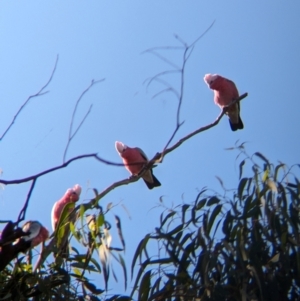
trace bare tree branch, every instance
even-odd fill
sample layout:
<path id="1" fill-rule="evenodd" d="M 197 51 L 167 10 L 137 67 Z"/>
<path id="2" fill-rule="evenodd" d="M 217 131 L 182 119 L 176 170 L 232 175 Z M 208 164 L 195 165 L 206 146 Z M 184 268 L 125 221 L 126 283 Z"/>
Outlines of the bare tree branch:
<path id="1" fill-rule="evenodd" d="M 93 105 L 91 104 L 88 111 L 87 111 L 85 115 L 81 121 L 77 128 L 74 132 L 71 138 L 72 139 L 77 133 L 84 122 L 89 114 L 91 110 Z"/>
<path id="2" fill-rule="evenodd" d="M 0 224 L 5 223 L 11 222 L 11 220 L 0 220 Z"/>
<path id="3" fill-rule="evenodd" d="M 108 165 L 119 166 L 124 166 L 124 164 L 122 163 L 116 163 L 108 160 L 102 159 L 104 158 L 99 157 L 97 153 L 94 153 L 90 154 L 86 154 L 77 156 L 70 159 L 64 163 L 58 166 L 48 169 L 37 174 L 20 179 L 10 180 L 4 180 L 0 179 L 0 183 L 7 185 L 14 184 L 18 184 L 23 183 L 34 180 L 40 177 L 57 170 L 62 169 L 68 166 L 71 162 L 79 160 L 85 158 L 94 158 L 99 161 Z M 139 164 L 141 163 L 137 163 L 135 164 Z"/>
<path id="4" fill-rule="evenodd" d="M 244 93 L 235 100 L 229 105 L 224 107 L 223 109 L 215 121 L 208 125 L 202 127 L 189 134 L 182 138 L 176 143 L 171 147 L 163 151 L 163 153 L 164 155 L 169 153 L 180 146 L 182 143 L 194 136 L 213 127 L 217 125 L 226 112 L 227 108 L 233 104 L 240 101 L 248 96 L 248 93 Z M 155 159 L 156 161 L 159 157 L 158 158 L 157 155 L 151 160 Z"/>
<path id="5" fill-rule="evenodd" d="M 235 103 L 240 101 L 248 96 L 248 93 L 244 93 L 235 100 L 228 105 L 223 107 L 223 109 L 218 116 L 215 121 L 207 125 L 200 128 L 185 136 L 175 143 L 174 145 L 167 149 L 164 149 L 161 153 L 157 153 L 144 167 L 139 174 L 123 180 L 114 183 L 105 189 L 94 198 L 87 203 L 79 205 L 75 208 L 76 211 L 79 210 L 80 206 L 84 207 L 85 211 L 92 208 L 97 207 L 99 199 L 100 200 L 111 191 L 120 186 L 127 185 L 134 182 L 138 181 L 142 177 L 146 171 L 150 169 L 157 163 L 161 163 L 165 155 L 171 152 L 177 148 L 186 141 L 194 136 L 211 128 L 217 125 L 220 121 L 226 112 L 229 106 L 233 105 Z M 136 164 L 140 164 L 143 162 L 135 163 Z M 118 166 L 123 165 L 122 163 Z M 104 163 L 106 162 L 101 161 Z M 112 164 L 115 165 L 117 164 Z M 0 182 L 1 184 L 1 179 Z"/>
<path id="6" fill-rule="evenodd" d="M 185 82 L 185 74 L 186 64 L 190 57 L 193 51 L 196 44 L 211 28 L 214 24 L 214 20 L 211 25 L 193 42 L 189 45 L 180 37 L 176 34 L 175 37 L 183 46 L 179 47 L 157 47 L 146 50 L 144 53 L 149 53 L 153 54 L 174 68 L 176 70 L 169 70 L 158 73 L 149 79 L 146 80 L 147 84 L 147 89 L 154 80 L 162 84 L 167 87 L 167 88 L 160 91 L 153 96 L 154 98 L 163 93 L 168 92 L 172 92 L 177 96 L 178 102 L 176 117 L 176 124 L 175 128 L 168 141 L 164 148 L 164 152 L 171 143 L 177 133 L 184 122 L 180 120 L 180 114 L 183 101 Z M 181 67 L 178 67 L 177 65 L 160 54 L 156 51 L 165 50 L 184 50 L 183 55 Z M 171 73 L 180 73 L 180 93 L 168 82 L 160 78 Z"/>
<path id="7" fill-rule="evenodd" d="M 143 173 L 140 175 L 132 176 L 128 178 L 114 183 L 109 186 L 100 193 L 98 194 L 97 198 L 92 199 L 92 200 L 87 203 L 78 205 L 75 209 L 76 211 L 81 207 L 79 206 L 84 206 L 85 211 L 88 209 L 90 209 L 96 206 L 98 203 L 97 199 L 101 199 L 111 191 L 120 186 L 127 185 L 134 182 L 138 181 L 143 174 Z"/>
<path id="8" fill-rule="evenodd" d="M 148 53 L 146 52 L 151 52 L 157 50 L 181 50 L 185 48 L 181 46 L 161 46 L 159 47 L 153 47 L 141 52 L 141 54 Z"/>
<path id="9" fill-rule="evenodd" d="M 211 29 L 215 22 L 215 19 L 211 24 L 202 34 L 203 35 L 201 35 L 188 47 L 191 47 L 195 45 L 205 34 L 206 36 L 206 32 L 207 34 L 210 29 Z"/>
<path id="10" fill-rule="evenodd" d="M 144 83 L 148 82 L 147 85 L 147 89 L 150 86 L 153 81 L 162 76 L 165 75 L 173 73 L 178 73 L 182 70 L 180 69 L 176 70 L 168 70 L 161 72 L 150 78 L 147 78 L 144 82 Z"/>
<path id="11" fill-rule="evenodd" d="M 213 25 L 215 21 L 205 30 L 205 32 L 196 39 L 191 45 L 186 45 L 188 44 L 182 40 L 177 34 L 176 37 L 185 47 L 182 64 L 181 71 L 181 79 L 180 94 L 179 101 L 177 109 L 176 122 L 176 126 L 174 131 L 169 140 L 164 148 L 164 152 L 165 151 L 172 141 L 181 126 L 184 122 L 180 122 L 180 113 L 183 100 L 184 92 L 184 86 L 185 80 L 184 82 L 186 64 L 194 48 L 194 45 L 210 30 Z"/>
<path id="12" fill-rule="evenodd" d="M 48 80 L 44 86 L 35 94 L 28 97 L 27 99 L 19 109 L 15 116 L 14 115 L 13 119 L 0 138 L 0 142 L 2 140 L 11 128 L 15 122 L 17 118 L 22 111 L 32 98 L 38 97 L 44 95 L 48 93 L 48 91 L 44 91 L 45 88 L 49 85 L 52 80 L 52 79 L 57 67 L 58 61 L 59 56 L 57 55 L 55 64 L 49 79 Z"/>
<path id="13" fill-rule="evenodd" d="M 19 214 L 17 223 L 18 223 L 24 220 L 25 218 L 26 212 L 29 202 L 30 198 L 36 182 L 36 178 L 32 180 L 32 183 L 30 189 L 28 193 L 27 198 L 24 205 Z"/>
<path id="14" fill-rule="evenodd" d="M 156 95 L 169 91 L 173 91 L 178 99 L 178 104 L 176 118 L 176 127 L 162 152 L 155 155 L 141 171 L 138 176 L 132 176 L 128 179 L 125 179 L 114 183 L 101 192 L 97 197 L 86 204 L 84 204 L 86 210 L 97 205 L 98 200 L 102 198 L 112 190 L 120 186 L 129 184 L 138 180 L 150 168 L 152 168 L 155 163 L 162 162 L 164 156 L 179 147 L 184 142 L 199 133 L 205 131 L 218 124 L 225 113 L 228 106 L 223 108 L 220 114 L 214 122 L 206 126 L 200 128 L 182 138 L 170 148 L 168 147 L 174 138 L 179 129 L 184 122 L 180 122 L 180 113 L 183 100 L 184 90 L 184 81 L 186 64 L 194 48 L 195 43 L 212 27 L 213 22 L 210 27 L 198 38 L 189 46 L 178 36 L 175 37 L 186 47 L 179 49 L 184 49 L 182 65 L 180 70 L 170 70 L 163 72 L 157 74 L 149 80 L 148 86 L 155 80 L 161 83 L 168 88 L 161 91 Z M 63 160 L 63 164 L 46 170 L 34 175 L 22 179 L 10 180 L 0 180 L 0 182 L 7 185 L 12 184 L 17 184 L 32 181 L 32 184 L 25 203 L 19 215 L 18 221 L 24 220 L 30 197 L 37 179 L 42 176 L 57 170 L 67 167 L 71 162 L 85 158 L 93 158 L 105 164 L 117 166 L 124 166 L 124 163 L 117 163 L 106 160 L 100 157 L 96 153 L 90 154 L 86 154 L 74 157 L 67 161 L 65 159 L 69 145 L 79 130 L 86 119 L 92 107 L 92 104 L 89 109 L 75 130 L 73 128 L 74 120 L 79 103 L 83 97 L 94 85 L 103 81 L 104 79 L 96 81 L 92 81 L 90 85 L 82 92 L 75 105 L 71 120 L 68 141 L 65 150 Z M 172 73 L 176 73 L 180 71 L 181 77 L 180 94 L 166 81 L 159 77 Z M 229 105 L 241 100 L 247 96 L 246 92 L 236 100 Z M 158 56 L 163 60 L 169 63 L 169 62 L 165 57 Z M 147 50 L 150 52 L 157 54 L 154 50 Z M 42 91 L 48 83 L 40 90 Z M 174 64 L 170 64 L 173 66 L 178 67 Z M 137 165 L 141 163 L 133 163 Z M 166 49 L 172 49 L 167 47 Z M 49 81 L 50 82 L 52 75 Z"/>
<path id="15" fill-rule="evenodd" d="M 163 90 L 162 90 L 155 94 L 152 98 L 154 98 L 163 93 L 168 92 L 169 92 L 169 91 L 174 93 L 177 98 L 180 99 L 180 95 L 177 90 L 172 87 L 168 82 L 160 78 L 156 78 L 155 81 L 159 82 L 166 86 L 167 88 Z"/>
<path id="16" fill-rule="evenodd" d="M 145 166 L 138 175 L 135 175 L 123 180 L 116 182 L 112 184 L 87 203 L 79 205 L 75 208 L 75 212 L 79 210 L 80 206 L 84 206 L 84 211 L 98 206 L 98 201 L 114 189 L 120 186 L 127 185 L 134 182 L 138 181 L 144 174 L 148 170 L 153 167 L 154 163 L 160 163 L 163 161 L 163 157 L 177 148 L 183 143 L 194 136 L 213 127 L 217 125 L 227 111 L 228 107 L 242 100 L 249 95 L 245 93 L 231 103 L 223 108 L 221 112 L 214 122 L 205 126 L 201 127 L 193 132 L 187 135 L 182 138 L 171 147 L 162 151 L 162 153 L 157 153 Z M 71 162 L 85 158 L 91 157 L 101 162 L 109 165 L 120 166 L 124 166 L 124 163 L 117 163 L 106 160 L 100 157 L 96 154 L 87 154 L 72 158 L 59 166 L 49 169 L 35 175 L 26 178 L 8 181 L 9 180 L 1 180 L 0 178 L 0 183 L 7 184 L 18 184 L 23 183 L 28 181 L 32 181 L 30 189 L 28 193 L 26 201 L 19 215 L 17 224 L 18 223 L 23 220 L 24 220 L 29 201 L 37 179 L 42 176 L 53 171 L 67 167 Z M 40 257 L 36 265 L 34 270 L 38 269 L 52 251 L 55 242 L 52 240 L 43 253 Z M 138 162 L 131 165 L 140 164 L 143 162 Z"/>
<path id="17" fill-rule="evenodd" d="M 178 35 L 176 34 L 174 35 L 177 40 L 181 43 L 183 44 L 184 48 L 187 48 L 188 46 L 188 44 Z"/>
<path id="18" fill-rule="evenodd" d="M 89 109 L 73 133 L 73 128 L 74 120 L 78 106 L 84 95 L 95 85 L 99 83 L 104 81 L 106 79 L 101 79 L 99 80 L 92 80 L 90 84 L 81 94 L 77 100 L 74 108 L 71 120 L 69 131 L 68 139 L 66 147 L 64 153 L 63 158 L 63 162 L 65 162 L 68 149 L 70 144 L 72 140 L 75 136 L 83 124 L 90 112 L 92 108 L 92 104 Z"/>
<path id="19" fill-rule="evenodd" d="M 156 56 L 169 65 L 173 67 L 174 67 L 175 70 L 179 70 L 181 68 L 175 64 L 171 61 L 166 58 L 162 55 L 158 53 L 154 50 L 146 50 L 145 53 L 149 52 L 154 55 Z"/>

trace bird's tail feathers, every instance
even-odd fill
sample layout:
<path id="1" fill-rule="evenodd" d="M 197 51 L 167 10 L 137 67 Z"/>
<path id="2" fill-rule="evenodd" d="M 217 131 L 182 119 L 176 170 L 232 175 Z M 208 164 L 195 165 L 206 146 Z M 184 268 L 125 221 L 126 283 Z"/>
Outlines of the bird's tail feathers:
<path id="1" fill-rule="evenodd" d="M 229 120 L 230 126 L 232 131 L 237 131 L 235 130 L 243 129 L 244 127 L 243 123 L 239 115 L 239 118 L 238 123 L 232 123 L 230 119 Z"/>
<path id="2" fill-rule="evenodd" d="M 161 186 L 161 184 L 157 178 L 152 174 L 153 182 L 145 181 L 147 180 L 143 179 L 149 189 L 153 189 L 153 188 Z"/>

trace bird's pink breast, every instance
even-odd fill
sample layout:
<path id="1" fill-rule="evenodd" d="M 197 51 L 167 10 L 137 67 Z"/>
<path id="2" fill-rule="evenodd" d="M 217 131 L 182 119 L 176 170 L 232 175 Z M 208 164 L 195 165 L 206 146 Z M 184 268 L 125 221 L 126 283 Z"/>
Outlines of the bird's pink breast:
<path id="1" fill-rule="evenodd" d="M 65 205 L 69 203 L 78 201 L 79 197 L 77 194 L 71 192 L 66 194 L 65 194 L 63 198 L 56 202 L 53 214 L 54 223 L 55 227 L 59 219 Z"/>
<path id="2" fill-rule="evenodd" d="M 138 150 L 134 148 L 128 148 L 122 153 L 123 163 L 127 166 L 125 166 L 130 173 L 133 174 L 138 174 L 146 161 L 142 156 Z M 138 163 L 141 162 L 141 164 L 131 165 L 129 164 Z"/>
<path id="3" fill-rule="evenodd" d="M 42 226 L 39 233 L 36 237 L 32 239 L 31 244 L 32 247 L 36 246 L 42 242 L 43 242 L 49 237 L 49 233 L 47 229 Z"/>
<path id="4" fill-rule="evenodd" d="M 214 99 L 215 103 L 221 107 L 225 106 L 231 103 L 234 99 L 238 98 L 239 95 L 234 83 L 225 79 L 226 78 L 222 78 L 215 86 L 213 89 L 214 89 Z"/>

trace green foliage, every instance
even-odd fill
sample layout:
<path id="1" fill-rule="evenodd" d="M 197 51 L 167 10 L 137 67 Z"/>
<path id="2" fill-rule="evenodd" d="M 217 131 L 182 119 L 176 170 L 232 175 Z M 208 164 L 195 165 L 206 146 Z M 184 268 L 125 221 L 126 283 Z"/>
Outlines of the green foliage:
<path id="1" fill-rule="evenodd" d="M 137 292 L 140 300 L 225 300 L 229 301 L 242 300 L 300 300 L 300 180 L 291 173 L 298 165 L 288 169 L 284 164 L 272 165 L 266 157 L 257 152 L 251 158 L 243 152 L 247 157 L 239 163 L 240 180 L 236 191 L 227 191 L 222 195 L 208 195 L 206 189 L 200 192 L 193 203 L 181 205 L 160 215 L 160 225 L 153 234 L 147 234 L 141 241 L 136 250 L 132 263 L 131 272 L 135 279 L 132 296 Z M 153 244 L 158 245 L 158 252 L 153 254 Z M 255 162 L 256 157 L 260 163 Z"/>
<path id="2" fill-rule="evenodd" d="M 122 248 L 118 248 L 111 246 L 111 237 L 110 232 L 111 226 L 105 219 L 105 215 L 110 209 L 109 207 L 104 213 L 102 209 L 98 204 L 97 214 L 87 214 L 85 207 L 81 205 L 77 216 L 80 226 L 76 225 L 76 217 L 74 213 L 74 203 L 69 206 L 65 206 L 52 239 L 44 249 L 41 256 L 45 255 L 39 266 L 33 267 L 31 251 L 28 256 L 19 256 L 18 261 L 14 264 L 11 262 L 0 274 L 0 300 L 104 300 L 109 279 L 111 273 L 117 281 L 117 277 L 112 268 L 112 261 L 117 262 L 123 271 L 125 289 L 127 284 L 127 275 L 125 262 L 121 254 L 124 250 L 125 246 L 125 242 L 123 237 L 120 218 L 115 215 L 116 223 L 116 228 L 118 232 L 122 246 Z M 100 288 L 94 284 L 86 276 L 87 272 L 89 277 L 94 273 L 103 275 L 104 287 Z M 69 240 L 70 253 L 63 257 L 58 251 L 63 243 Z M 111 300 L 122 300 L 121 296 L 115 294 Z M 75 243 L 81 245 L 80 250 L 86 250 L 82 253 L 73 245 Z M 73 236 L 76 240 L 70 240 L 70 236 Z M 46 257 L 49 262 L 54 262 L 45 264 Z M 54 258 L 50 256 L 53 251 Z"/>
<path id="3" fill-rule="evenodd" d="M 224 191 L 222 195 L 203 189 L 190 204 L 184 204 L 165 211 L 160 215 L 159 224 L 154 233 L 147 234 L 138 245 L 131 264 L 131 274 L 133 288 L 130 297 L 122 295 L 106 295 L 107 285 L 112 275 L 116 281 L 117 277 L 112 267 L 112 261 L 117 263 L 121 269 L 125 290 L 127 286 L 127 267 L 122 255 L 125 245 L 120 218 L 115 215 L 115 225 L 122 247 L 111 247 L 111 224 L 106 221 L 106 214 L 112 207 L 111 203 L 105 211 L 98 205 L 93 209 L 82 206 L 78 208 L 77 217 L 74 213 L 69 216 L 70 208 L 65 208 L 52 239 L 45 248 L 57 254 L 52 264 L 50 256 L 37 267 L 33 267 L 31 251 L 27 256 L 19 256 L 18 261 L 7 266 L 0 274 L 0 300 L 99 300 L 114 301 L 147 300 L 213 301 L 262 300 L 267 301 L 300 300 L 300 180 L 294 173 L 300 165 L 289 168 L 283 164 L 274 165 L 262 154 L 256 153 L 251 157 L 246 155 L 242 147 L 242 153 L 246 156 L 239 165 L 239 182 L 235 191 L 225 189 L 223 181 L 218 178 Z M 67 233 L 71 251 L 66 258 L 60 256 L 57 250 L 63 239 Z M 92 283 L 88 278 L 94 273 L 103 275 L 103 285 Z M 75 243 L 81 245 L 80 251 L 75 247 Z"/>

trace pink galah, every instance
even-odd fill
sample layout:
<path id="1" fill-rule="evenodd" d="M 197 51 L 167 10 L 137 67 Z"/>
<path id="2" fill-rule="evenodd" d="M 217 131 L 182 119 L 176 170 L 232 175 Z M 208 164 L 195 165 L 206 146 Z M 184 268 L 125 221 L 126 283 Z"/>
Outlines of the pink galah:
<path id="1" fill-rule="evenodd" d="M 0 271 L 2 271 L 10 261 L 17 257 L 18 253 L 22 252 L 25 253 L 30 249 L 45 241 L 49 236 L 49 232 L 42 224 L 37 221 L 29 221 L 24 224 L 22 228 L 16 228 L 12 222 L 9 222 L 4 229 L 1 235 L 0 242 L 1 242 L 0 251 Z"/>
<path id="2" fill-rule="evenodd" d="M 77 184 L 72 188 L 69 188 L 61 199 L 55 203 L 52 209 L 51 219 L 52 223 L 52 227 L 54 231 L 56 230 L 60 217 L 63 211 L 65 206 L 68 204 L 77 202 L 79 199 L 81 191 L 81 187 Z M 56 246 L 58 247 L 58 255 L 59 254 L 63 257 L 68 257 L 69 252 L 68 251 L 68 245 L 69 229 L 69 225 L 66 225 L 63 236 L 60 240 L 56 240 Z M 72 215 L 68 217 L 68 221 L 70 221 L 74 222 L 75 220 L 75 215 Z M 73 208 L 69 208 L 69 213 L 71 213 Z M 56 254 L 55 257 L 57 254 L 55 251 Z"/>
<path id="3" fill-rule="evenodd" d="M 122 158 L 126 168 L 133 176 L 138 175 L 144 166 L 148 163 L 148 159 L 144 152 L 139 148 L 136 147 L 132 148 L 127 146 L 121 142 L 116 141 L 115 144 L 116 149 L 119 154 Z M 155 187 L 161 186 L 161 184 L 158 180 L 153 174 L 153 173 L 152 169 L 150 169 L 145 172 L 142 177 L 144 181 L 149 189 L 153 189 Z"/>
<path id="4" fill-rule="evenodd" d="M 25 236 L 22 238 L 25 242 L 29 242 L 31 248 L 34 247 L 43 242 L 49 237 L 49 233 L 47 229 L 46 228 L 42 226 L 42 224 L 37 221 L 28 221 L 23 225 L 22 229 L 24 233 L 29 233 L 29 235 Z"/>
<path id="5" fill-rule="evenodd" d="M 208 85 L 210 89 L 214 90 L 214 101 L 222 110 L 224 106 L 228 106 L 231 102 L 239 97 L 238 91 L 234 82 L 219 75 L 215 74 L 205 74 L 204 79 L 205 83 Z M 240 103 L 238 102 L 228 107 L 226 113 L 228 116 L 231 129 L 233 131 L 244 128 L 243 123 L 240 117 Z"/>
<path id="6" fill-rule="evenodd" d="M 66 204 L 73 203 L 77 202 L 79 199 L 81 191 L 81 189 L 80 185 L 76 184 L 73 188 L 69 188 L 61 199 L 57 201 L 54 205 L 52 209 L 51 218 L 52 225 L 52 229 L 55 230 L 61 214 Z"/>

